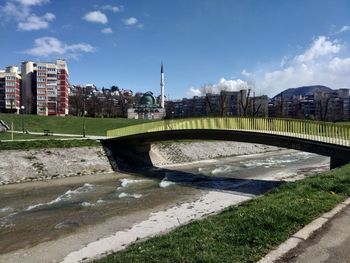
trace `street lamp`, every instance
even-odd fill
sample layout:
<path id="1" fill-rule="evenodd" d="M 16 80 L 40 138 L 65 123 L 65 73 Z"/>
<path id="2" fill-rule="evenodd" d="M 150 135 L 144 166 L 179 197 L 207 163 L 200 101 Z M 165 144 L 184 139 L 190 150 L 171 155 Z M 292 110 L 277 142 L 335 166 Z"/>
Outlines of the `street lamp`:
<path id="1" fill-rule="evenodd" d="M 172 113 L 172 119 L 174 119 L 174 111 L 170 112 Z"/>
<path id="2" fill-rule="evenodd" d="M 14 138 L 14 126 L 13 121 L 14 123 L 14 118 L 12 114 L 11 123 L 11 139 L 13 142 Z M 10 100 L 11 109 L 11 113 L 12 113 L 14 100 L 12 97 Z"/>
<path id="3" fill-rule="evenodd" d="M 25 108 L 22 104 L 21 108 L 22 116 L 22 133 L 24 134 L 25 133 L 24 124 L 24 110 Z"/>
<path id="4" fill-rule="evenodd" d="M 86 109 L 85 111 L 86 104 L 85 106 L 86 102 L 85 99 L 86 101 L 85 91 L 86 93 L 85 87 L 83 90 L 83 118 L 82 116 L 83 120 L 83 136 L 85 139 L 86 135 L 86 130 L 85 119 L 85 115 Z"/>

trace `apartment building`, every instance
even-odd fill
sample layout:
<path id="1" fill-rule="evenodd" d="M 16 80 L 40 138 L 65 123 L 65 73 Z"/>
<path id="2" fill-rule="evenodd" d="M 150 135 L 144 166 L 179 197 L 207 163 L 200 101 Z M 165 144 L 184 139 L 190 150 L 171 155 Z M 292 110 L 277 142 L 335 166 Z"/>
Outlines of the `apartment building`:
<path id="1" fill-rule="evenodd" d="M 19 73 L 18 67 L 13 66 L 9 66 L 4 70 L 0 70 L 0 112 L 12 113 L 19 112 L 21 106 L 20 101 L 21 76 Z"/>
<path id="2" fill-rule="evenodd" d="M 63 116 L 68 114 L 68 100 L 69 84 L 68 80 L 69 74 L 67 64 L 65 60 L 59 59 L 54 62 L 34 62 L 28 61 L 22 62 L 22 94 L 21 103 L 25 106 L 26 112 L 44 116 L 51 115 L 58 115 Z"/>

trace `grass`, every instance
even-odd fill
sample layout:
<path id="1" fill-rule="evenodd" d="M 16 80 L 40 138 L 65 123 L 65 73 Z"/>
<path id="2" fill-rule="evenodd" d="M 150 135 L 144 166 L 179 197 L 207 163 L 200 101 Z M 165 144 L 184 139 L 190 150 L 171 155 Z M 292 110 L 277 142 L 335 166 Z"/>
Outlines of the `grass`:
<path id="1" fill-rule="evenodd" d="M 82 134 L 83 122 L 82 117 L 68 116 L 61 117 L 59 116 L 48 116 L 26 115 L 10 114 L 6 114 L 0 113 L 0 119 L 6 122 L 10 127 L 12 120 L 14 124 L 14 130 L 22 131 L 22 116 L 24 120 L 24 128 L 30 132 L 43 132 L 43 130 L 49 130 L 55 133 L 72 134 Z M 87 135 L 94 135 L 105 136 L 107 131 L 107 130 L 119 128 L 127 126 L 142 123 L 147 121 L 145 120 L 138 120 L 122 118 L 85 118 L 85 122 L 86 132 Z"/>
<path id="2" fill-rule="evenodd" d="M 346 126 L 350 126 L 350 122 L 338 122 L 335 124 Z"/>
<path id="3" fill-rule="evenodd" d="M 255 262 L 268 253 L 272 248 L 277 246 L 298 230 L 316 218 L 321 214 L 329 210 L 350 195 L 350 164 L 321 175 L 290 183 L 286 183 L 274 189 L 265 195 L 247 202 L 237 207 L 232 207 L 217 215 L 185 225 L 167 234 L 155 237 L 143 242 L 137 243 L 118 253 L 96 261 L 100 263 L 129 262 L 247 262 Z"/>
<path id="4" fill-rule="evenodd" d="M 61 139 L 67 138 L 65 139 L 73 138 L 71 137 L 53 136 L 49 136 L 33 134 L 14 133 L 13 136 L 14 140 L 34 139 L 39 139 L 37 140 L 46 139 Z M 11 140 L 12 138 L 11 132 L 6 132 L 4 133 L 0 133 L 0 141 L 3 140 Z M 80 136 L 78 134 L 77 138 L 82 136 Z"/>
<path id="5" fill-rule="evenodd" d="M 49 139 L 51 140 L 44 140 L 26 141 L 0 142 L 0 151 L 3 150 L 24 150 L 35 149 L 56 148 L 64 148 L 79 147 L 94 146 L 98 146 L 102 145 L 98 141 L 94 140 L 55 140 Z"/>

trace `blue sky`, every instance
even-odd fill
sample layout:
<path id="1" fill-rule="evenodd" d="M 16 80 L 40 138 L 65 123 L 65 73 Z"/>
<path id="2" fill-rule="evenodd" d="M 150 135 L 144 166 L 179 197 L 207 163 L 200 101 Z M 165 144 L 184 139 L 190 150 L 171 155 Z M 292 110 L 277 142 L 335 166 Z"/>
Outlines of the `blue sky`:
<path id="1" fill-rule="evenodd" d="M 1 53 L 0 68 L 13 64 L 18 65 L 22 60 L 49 61 L 59 58 L 67 58 L 69 67 L 71 84 L 95 83 L 98 87 L 116 85 L 122 88 L 145 92 L 150 90 L 159 95 L 160 69 L 160 61 L 164 61 L 166 93 L 171 99 L 201 95 L 207 91 L 218 92 L 222 89 L 233 90 L 250 87 L 260 94 L 274 95 L 284 89 L 304 85 L 321 84 L 336 88 L 350 88 L 350 1 L 346 0 L 254 0 L 138 0 L 119 1 L 115 0 L 0 0 Z"/>

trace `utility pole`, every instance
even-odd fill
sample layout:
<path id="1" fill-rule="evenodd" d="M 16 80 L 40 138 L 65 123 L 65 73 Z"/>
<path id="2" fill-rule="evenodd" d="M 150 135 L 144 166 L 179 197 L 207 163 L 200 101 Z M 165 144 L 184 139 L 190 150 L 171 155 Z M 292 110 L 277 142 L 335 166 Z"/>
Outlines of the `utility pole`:
<path id="1" fill-rule="evenodd" d="M 25 133 L 24 122 L 24 112 L 25 106 L 22 105 L 21 107 L 22 115 L 22 133 L 24 134 Z"/>
<path id="2" fill-rule="evenodd" d="M 86 137 L 86 133 L 85 118 L 85 102 L 86 98 L 85 93 L 85 91 L 86 93 L 85 88 L 83 88 L 83 117 L 82 115 L 83 121 L 83 132 L 82 130 L 84 139 Z"/>
<path id="3" fill-rule="evenodd" d="M 11 138 L 12 142 L 14 139 L 14 135 L 13 131 L 14 131 L 13 119 L 14 119 L 13 115 L 12 114 L 11 123 Z M 14 99 L 12 97 L 10 100 L 11 110 L 11 114 L 12 112 Z"/>

